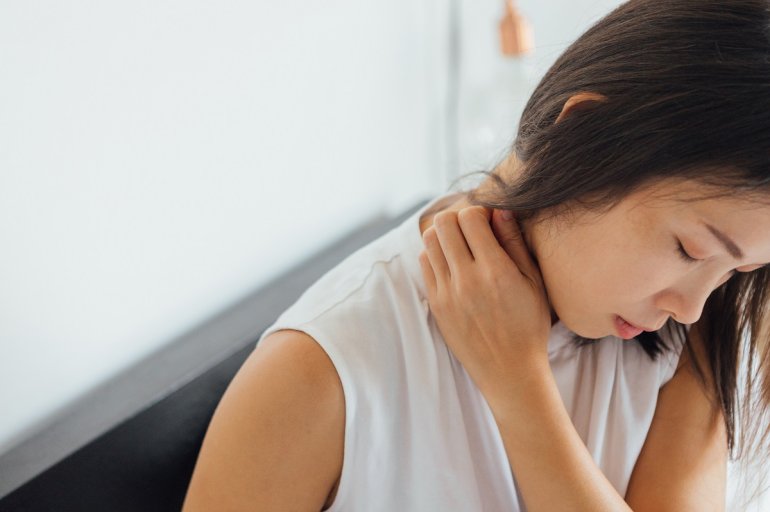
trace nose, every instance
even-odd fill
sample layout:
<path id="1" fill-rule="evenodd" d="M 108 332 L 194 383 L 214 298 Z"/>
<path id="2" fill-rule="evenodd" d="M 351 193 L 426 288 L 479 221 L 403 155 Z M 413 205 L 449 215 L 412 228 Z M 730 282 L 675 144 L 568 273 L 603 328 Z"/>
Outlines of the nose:
<path id="1" fill-rule="evenodd" d="M 705 303 L 713 290 L 713 288 L 707 280 L 700 280 L 700 282 L 694 282 L 689 286 L 682 286 L 669 288 L 658 294 L 655 305 L 658 309 L 667 313 L 676 321 L 683 324 L 693 324 L 701 317 Z"/>

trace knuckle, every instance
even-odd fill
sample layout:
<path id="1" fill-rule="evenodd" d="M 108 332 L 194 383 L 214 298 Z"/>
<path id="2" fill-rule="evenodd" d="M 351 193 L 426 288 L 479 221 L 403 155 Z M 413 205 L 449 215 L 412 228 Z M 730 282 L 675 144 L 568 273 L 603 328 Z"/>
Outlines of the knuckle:
<path id="1" fill-rule="evenodd" d="M 457 214 L 458 221 L 465 223 L 472 219 L 475 216 L 479 213 L 472 208 L 474 207 L 467 207 L 460 210 Z"/>
<path id="2" fill-rule="evenodd" d="M 463 226 L 470 226 L 474 224 L 480 225 L 487 224 L 491 221 L 491 215 L 489 210 L 481 206 L 470 206 L 465 208 L 464 208 L 458 212 L 458 221 Z"/>
<path id="3" fill-rule="evenodd" d="M 434 225 L 440 228 L 445 227 L 456 221 L 457 216 L 456 212 L 452 211 L 446 211 L 446 210 L 436 214 L 434 218 Z"/>
<path id="4" fill-rule="evenodd" d="M 495 291 L 500 284 L 501 280 L 501 272 L 496 269 L 499 268 L 495 265 L 485 270 L 482 277 L 485 283 L 489 283 L 489 288 Z"/>

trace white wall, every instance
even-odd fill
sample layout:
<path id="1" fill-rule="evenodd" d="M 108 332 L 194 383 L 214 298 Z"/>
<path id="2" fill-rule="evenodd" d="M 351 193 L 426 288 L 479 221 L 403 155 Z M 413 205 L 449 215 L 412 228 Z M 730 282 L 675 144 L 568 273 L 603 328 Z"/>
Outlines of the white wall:
<path id="1" fill-rule="evenodd" d="M 4 2 L 0 7 L 0 363 L 0 453 L 38 429 L 58 410 L 118 372 L 380 212 L 394 213 L 441 188 L 443 100 L 440 84 L 443 67 L 443 2 L 436 0 L 348 0 L 224 3 L 184 0 L 115 2 L 46 0 L 35 2 Z"/>

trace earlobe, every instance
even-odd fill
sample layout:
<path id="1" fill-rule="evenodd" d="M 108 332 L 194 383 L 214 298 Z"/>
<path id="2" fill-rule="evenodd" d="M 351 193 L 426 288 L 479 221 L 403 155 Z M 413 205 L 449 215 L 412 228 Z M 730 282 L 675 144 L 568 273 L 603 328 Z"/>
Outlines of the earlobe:
<path id="1" fill-rule="evenodd" d="M 554 123 L 557 123 L 567 116 L 576 111 L 587 110 L 595 106 L 603 101 L 607 100 L 607 97 L 598 93 L 585 91 L 577 93 L 570 97 L 566 102 L 561 112 Z"/>

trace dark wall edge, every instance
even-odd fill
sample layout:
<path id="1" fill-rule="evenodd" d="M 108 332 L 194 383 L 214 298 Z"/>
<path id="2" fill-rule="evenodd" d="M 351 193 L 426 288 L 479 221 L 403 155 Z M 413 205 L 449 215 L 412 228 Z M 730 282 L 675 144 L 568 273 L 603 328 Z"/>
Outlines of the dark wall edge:
<path id="1" fill-rule="evenodd" d="M 424 200 L 395 217 L 379 216 L 365 223 L 359 228 L 268 283 L 234 304 L 164 346 L 70 404 L 64 406 L 49 417 L 46 423 L 0 455 L 0 499 L 128 419 L 140 413 L 235 354 L 256 343 L 261 333 L 314 282 L 348 255 L 400 224 L 424 204 Z"/>

